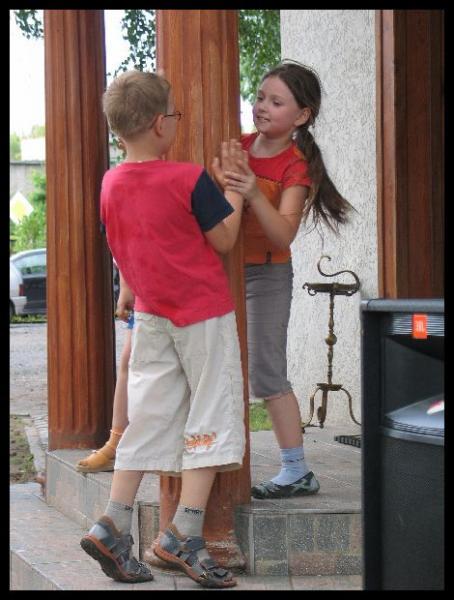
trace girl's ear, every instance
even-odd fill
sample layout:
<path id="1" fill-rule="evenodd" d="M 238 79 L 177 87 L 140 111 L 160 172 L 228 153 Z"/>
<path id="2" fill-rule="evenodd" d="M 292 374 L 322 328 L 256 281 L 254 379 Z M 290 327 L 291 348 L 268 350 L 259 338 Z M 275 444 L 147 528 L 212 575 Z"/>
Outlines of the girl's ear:
<path id="1" fill-rule="evenodd" d="M 306 108 L 302 109 L 301 114 L 295 121 L 295 127 L 299 127 L 304 124 L 310 119 L 311 115 L 311 109 L 308 107 L 304 107 Z"/>

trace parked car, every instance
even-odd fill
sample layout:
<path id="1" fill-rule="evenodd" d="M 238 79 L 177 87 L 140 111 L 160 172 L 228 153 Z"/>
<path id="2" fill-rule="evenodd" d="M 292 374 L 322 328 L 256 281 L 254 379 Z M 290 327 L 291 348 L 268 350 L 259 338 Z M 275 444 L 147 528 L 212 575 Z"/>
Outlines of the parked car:
<path id="1" fill-rule="evenodd" d="M 21 314 L 45 314 L 47 309 L 46 296 L 46 281 L 47 277 L 46 256 L 46 248 L 22 251 L 10 256 L 10 262 L 19 272 L 22 278 L 23 284 L 23 295 L 26 296 L 26 302 Z"/>
<path id="2" fill-rule="evenodd" d="M 46 248 L 36 249 L 18 252 L 10 257 L 10 263 L 15 270 L 22 284 L 22 300 L 17 300 L 17 309 L 13 298 L 18 298 L 18 293 L 13 297 L 12 291 L 10 293 L 10 318 L 15 314 L 44 314 L 47 312 L 46 289 L 47 272 L 46 259 L 47 255 Z M 119 271 L 113 260 L 113 290 L 115 305 L 118 299 L 119 289 Z M 12 282 L 12 278 L 10 275 L 10 281 Z"/>
<path id="3" fill-rule="evenodd" d="M 26 302 L 26 297 L 24 291 L 24 286 L 23 279 L 19 271 L 12 261 L 10 261 L 10 322 L 14 316 L 23 314 L 24 309 Z"/>

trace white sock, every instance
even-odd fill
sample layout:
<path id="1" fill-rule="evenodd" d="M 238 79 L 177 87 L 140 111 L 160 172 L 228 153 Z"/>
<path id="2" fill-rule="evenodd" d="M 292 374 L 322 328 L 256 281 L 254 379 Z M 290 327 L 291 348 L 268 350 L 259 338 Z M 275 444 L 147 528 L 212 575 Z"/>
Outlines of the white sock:
<path id="1" fill-rule="evenodd" d="M 271 481 L 277 485 L 287 485 L 291 484 L 305 476 L 310 470 L 304 459 L 304 450 L 303 445 L 298 447 L 286 449 L 281 449 L 281 459 L 282 465 L 281 470 L 278 475 L 271 480 Z"/>

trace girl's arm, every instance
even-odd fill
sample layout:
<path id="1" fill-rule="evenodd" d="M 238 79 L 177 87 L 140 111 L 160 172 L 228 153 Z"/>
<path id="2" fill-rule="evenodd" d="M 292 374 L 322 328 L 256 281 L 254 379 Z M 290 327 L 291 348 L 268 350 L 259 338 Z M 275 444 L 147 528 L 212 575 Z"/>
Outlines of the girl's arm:
<path id="1" fill-rule="evenodd" d="M 282 193 L 279 209 L 276 210 L 257 186 L 255 175 L 248 165 L 241 165 L 241 172 L 225 171 L 226 191 L 234 191 L 242 195 L 255 213 L 267 237 L 282 250 L 287 250 L 297 234 L 302 218 L 304 205 L 308 194 L 308 188 L 301 186 L 291 186 Z"/>

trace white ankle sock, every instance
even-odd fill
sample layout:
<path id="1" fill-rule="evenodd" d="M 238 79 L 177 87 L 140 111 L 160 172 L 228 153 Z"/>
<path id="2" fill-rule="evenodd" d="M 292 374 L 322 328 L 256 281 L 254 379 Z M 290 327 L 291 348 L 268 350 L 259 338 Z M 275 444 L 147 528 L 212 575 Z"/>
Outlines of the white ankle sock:
<path id="1" fill-rule="evenodd" d="M 304 459 L 304 450 L 303 445 L 298 447 L 286 449 L 281 449 L 281 459 L 282 465 L 281 470 L 278 475 L 271 480 L 274 483 L 278 485 L 288 485 L 293 483 L 307 474 L 310 470 Z"/>

